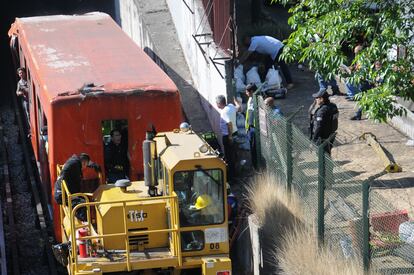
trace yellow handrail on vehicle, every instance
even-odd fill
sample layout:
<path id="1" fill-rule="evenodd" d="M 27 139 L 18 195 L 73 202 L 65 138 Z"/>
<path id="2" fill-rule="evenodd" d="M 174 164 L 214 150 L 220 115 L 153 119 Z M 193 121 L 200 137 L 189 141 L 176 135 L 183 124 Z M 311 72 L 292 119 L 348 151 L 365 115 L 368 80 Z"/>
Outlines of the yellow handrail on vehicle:
<path id="1" fill-rule="evenodd" d="M 123 236 L 125 240 L 126 248 L 126 257 L 127 259 L 126 264 L 129 272 L 131 270 L 130 255 L 129 236 L 149 234 L 152 233 L 173 233 L 173 246 L 172 248 L 173 256 L 177 256 L 179 266 L 182 266 L 182 259 L 180 241 L 178 219 L 178 198 L 175 192 L 170 196 L 165 196 L 149 198 L 141 198 L 133 200 L 123 200 L 108 202 L 87 202 L 76 205 L 72 210 L 70 222 L 71 226 L 71 232 L 76 232 L 75 230 L 86 226 L 90 227 L 91 224 L 88 218 L 87 225 L 75 226 L 75 214 L 78 209 L 82 207 L 87 207 L 88 211 L 91 206 L 98 206 L 108 204 L 122 204 L 124 216 L 124 231 L 125 232 L 90 236 L 76 238 L 75 234 L 71 234 L 72 243 L 76 243 L 76 240 L 82 240 L 103 239 L 108 237 Z M 132 202 L 155 200 L 164 200 L 168 199 L 172 208 L 169 214 L 172 221 L 171 228 L 167 229 L 150 230 L 140 231 L 139 233 L 129 232 L 126 226 L 126 207 L 127 203 Z M 77 272 L 77 256 L 77 246 L 72 244 L 72 252 L 71 257 L 74 261 L 75 269 Z M 173 213 L 175 207 L 175 214 Z"/>
<path id="2" fill-rule="evenodd" d="M 71 232 L 70 239 L 72 244 L 70 254 L 70 268 L 73 273 L 78 271 L 78 260 L 77 255 L 78 249 L 76 243 L 77 240 L 85 240 L 104 239 L 109 237 L 122 236 L 124 237 L 126 250 L 126 266 L 128 271 L 132 271 L 130 254 L 129 237 L 132 236 L 154 233 L 172 233 L 172 246 L 170 249 L 173 255 L 177 257 L 178 262 L 178 266 L 182 266 L 181 240 L 179 232 L 180 228 L 179 224 L 178 197 L 175 192 L 169 196 L 150 197 L 127 200 L 122 200 L 106 202 L 90 202 L 87 195 L 84 193 L 71 194 L 68 189 L 64 180 L 62 180 L 62 204 L 60 207 L 60 214 L 62 232 L 66 234 L 63 222 L 64 216 L 69 216 Z M 127 221 L 126 208 L 127 204 L 132 202 L 153 201 L 157 200 L 168 200 L 170 208 L 169 217 L 172 224 L 165 229 L 148 230 L 137 232 L 129 232 L 127 226 Z M 92 224 L 90 218 L 90 207 L 95 207 L 109 204 L 122 204 L 123 210 L 124 232 L 90 236 L 76 238 L 76 230 L 87 227 L 91 233 L 92 231 Z M 76 227 L 75 220 L 75 213 L 82 207 L 86 207 L 87 211 L 87 222 Z M 72 208 L 71 202 L 73 197 L 83 197 L 86 201 L 83 203 L 79 204 Z M 60 173 L 62 167 L 58 166 L 58 176 Z"/>

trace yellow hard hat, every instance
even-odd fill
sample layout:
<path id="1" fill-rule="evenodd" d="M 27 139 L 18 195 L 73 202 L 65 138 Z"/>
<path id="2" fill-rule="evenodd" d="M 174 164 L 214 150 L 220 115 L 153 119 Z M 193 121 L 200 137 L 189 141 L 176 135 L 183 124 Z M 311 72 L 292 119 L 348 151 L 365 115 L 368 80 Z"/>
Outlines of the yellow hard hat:
<path id="1" fill-rule="evenodd" d="M 198 210 L 202 209 L 210 205 L 212 201 L 211 197 L 208 195 L 202 195 L 198 197 L 195 204 L 195 208 Z"/>

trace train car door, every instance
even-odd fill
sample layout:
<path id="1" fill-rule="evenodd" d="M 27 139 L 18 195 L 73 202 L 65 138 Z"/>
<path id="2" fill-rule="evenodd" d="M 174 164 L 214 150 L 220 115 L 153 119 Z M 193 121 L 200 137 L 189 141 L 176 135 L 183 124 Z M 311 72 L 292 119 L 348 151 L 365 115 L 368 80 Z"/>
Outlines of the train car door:
<path id="1" fill-rule="evenodd" d="M 43 187 L 43 191 L 45 192 L 45 196 L 50 203 L 50 198 L 49 194 L 51 194 L 50 179 L 48 155 L 48 132 L 47 119 L 45 114 L 43 110 L 38 97 L 36 97 L 37 101 L 37 118 L 38 118 L 36 126 L 37 126 L 37 130 L 38 136 L 37 135 L 38 147 L 38 155 L 39 157 L 37 162 L 38 166 L 39 173 Z"/>
<path id="2" fill-rule="evenodd" d="M 29 131 L 32 144 L 32 145 L 36 159 L 39 161 L 39 149 L 38 145 L 37 126 L 37 106 L 36 108 L 37 102 L 37 91 L 30 74 L 30 70 L 27 70 L 27 72 L 28 82 L 30 86 L 29 97 L 28 99 L 29 103 Z"/>
<path id="3" fill-rule="evenodd" d="M 106 181 L 108 183 L 115 183 L 119 179 L 123 179 L 130 178 L 130 166 L 131 158 L 129 153 L 128 134 L 128 124 L 127 120 L 108 120 L 102 121 L 102 137 L 104 152 L 104 166 Z"/>

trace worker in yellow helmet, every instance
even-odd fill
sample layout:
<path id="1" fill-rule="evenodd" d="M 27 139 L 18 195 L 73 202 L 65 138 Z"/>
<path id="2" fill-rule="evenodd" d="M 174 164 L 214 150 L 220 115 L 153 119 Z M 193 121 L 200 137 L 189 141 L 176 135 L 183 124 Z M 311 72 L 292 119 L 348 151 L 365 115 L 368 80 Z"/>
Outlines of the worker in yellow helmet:
<path id="1" fill-rule="evenodd" d="M 194 211 L 193 212 L 192 217 L 196 223 L 201 224 L 207 224 L 214 223 L 215 221 L 215 216 L 217 216 L 217 208 L 214 204 L 213 200 L 211 196 L 206 194 L 205 194 L 198 196 L 195 202 L 195 204 L 190 206 L 190 210 Z"/>
<path id="2" fill-rule="evenodd" d="M 197 210 L 201 210 L 207 207 L 211 204 L 212 200 L 210 196 L 205 194 L 204 195 L 200 195 L 196 200 L 194 207 Z"/>

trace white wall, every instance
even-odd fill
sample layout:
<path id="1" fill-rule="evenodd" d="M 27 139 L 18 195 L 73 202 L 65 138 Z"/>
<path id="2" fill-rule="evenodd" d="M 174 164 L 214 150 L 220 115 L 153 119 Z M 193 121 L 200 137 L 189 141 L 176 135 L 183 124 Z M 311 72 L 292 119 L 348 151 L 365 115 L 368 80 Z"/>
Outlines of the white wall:
<path id="1" fill-rule="evenodd" d="M 150 33 L 143 19 L 142 14 L 139 9 L 138 0 L 125 1 L 123 0 L 116 0 L 115 5 L 116 21 L 127 34 L 131 37 L 133 41 L 143 49 L 162 69 L 164 69 L 164 65 L 162 60 L 157 55 L 158 51 L 152 40 Z M 146 48 L 150 48 L 153 52 L 147 50 Z"/>
<path id="2" fill-rule="evenodd" d="M 119 0 L 116 1 L 118 10 L 118 14 L 119 18 L 116 19 L 121 21 L 118 22 L 126 33 L 142 48 L 148 47 L 153 49 L 153 44 L 150 36 L 145 24 L 144 25 L 143 20 L 138 8 L 138 4 L 136 0 L 132 1 L 127 1 Z"/>
<path id="3" fill-rule="evenodd" d="M 221 94 L 226 96 L 226 82 L 219 74 L 211 61 L 207 62 L 201 51 L 191 35 L 198 33 L 211 33 L 210 27 L 205 17 L 202 24 L 199 28 L 199 25 L 204 13 L 204 9 L 200 0 L 186 0 L 189 5 L 196 14 L 191 13 L 182 1 L 174 0 L 166 0 L 176 28 L 177 34 L 193 79 L 194 86 L 198 91 L 203 99 L 203 106 L 208 116 L 213 129 L 217 133 L 219 132 L 218 123 L 218 110 L 215 103 L 215 97 Z M 211 45 L 201 45 L 206 52 L 206 55 L 213 57 L 216 53 L 216 46 L 213 41 Z M 223 76 L 225 76 L 225 71 L 224 66 L 218 65 Z M 206 36 L 207 41 L 212 41 L 212 37 Z M 215 57 L 225 57 L 218 53 Z M 198 38 L 204 42 L 203 38 Z"/>
<path id="4" fill-rule="evenodd" d="M 191 35 L 196 34 L 196 29 L 199 25 L 204 13 L 204 9 L 200 0 L 186 0 L 196 13 L 191 13 L 182 1 L 174 0 L 166 0 L 168 6 L 173 20 L 181 47 L 190 71 L 194 87 L 199 93 L 203 107 L 208 117 L 213 130 L 218 134 L 219 132 L 219 113 L 215 103 L 215 97 L 221 94 L 226 95 L 226 83 L 209 59 L 208 63 Z M 142 48 L 148 47 L 157 53 L 158 51 L 152 40 L 143 18 L 142 13 L 139 9 L 138 0 L 116 0 L 116 19 L 126 33 Z M 206 53 L 206 57 L 210 56 L 225 57 L 219 53 L 216 53 L 216 47 L 213 41 L 211 44 L 202 46 Z M 210 27 L 204 16 L 204 24 L 198 28 L 197 33 L 211 33 Z M 218 65 L 220 71 L 225 77 L 225 70 L 224 66 Z M 201 41 L 212 41 L 212 37 L 208 36 L 205 38 L 200 38 Z M 221 59 L 220 63 L 224 63 Z"/>

